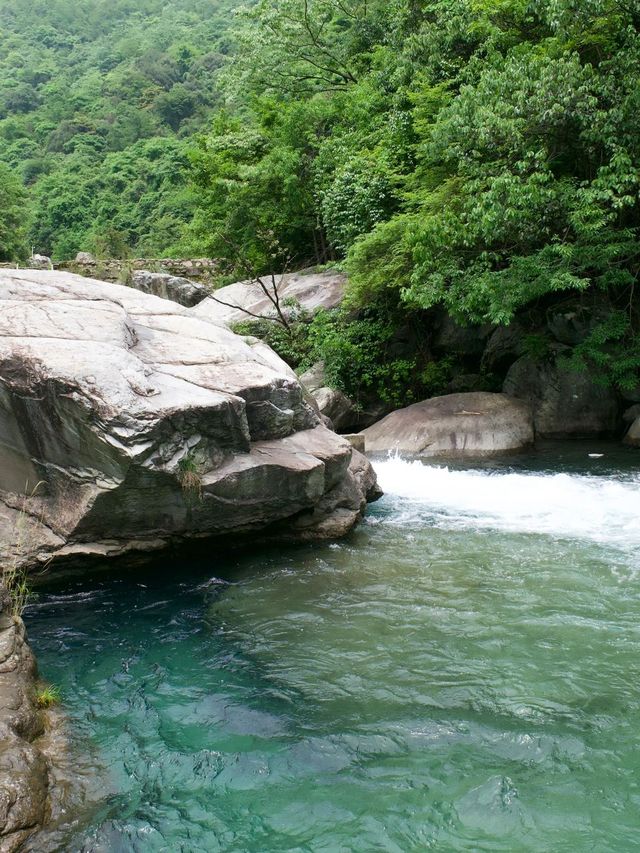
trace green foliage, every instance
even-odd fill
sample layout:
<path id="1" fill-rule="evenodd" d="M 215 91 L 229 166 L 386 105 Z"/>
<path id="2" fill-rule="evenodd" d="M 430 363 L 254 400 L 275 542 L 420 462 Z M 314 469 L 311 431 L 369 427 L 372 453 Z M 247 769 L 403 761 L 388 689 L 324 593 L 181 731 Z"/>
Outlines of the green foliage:
<path id="1" fill-rule="evenodd" d="M 4 164 L 0 163 L 0 261 L 9 261 L 18 260 L 27 256 L 27 228 L 29 213 L 27 205 L 26 194 L 18 178 Z"/>
<path id="2" fill-rule="evenodd" d="M 186 186 L 186 150 L 189 136 L 204 125 L 219 96 L 214 83 L 229 47 L 227 36 L 231 5 L 227 0 L 143 0 L 134 4 L 128 0 L 51 0 L 5 0 L 0 7 L 0 160 L 15 169 L 29 189 L 34 203 L 34 226 L 27 240 L 38 250 L 60 259 L 72 257 L 79 249 L 99 251 L 110 256 L 183 253 L 186 225 L 193 217 L 194 201 Z M 24 229 L 29 224 L 25 216 L 19 222 Z"/>
<path id="3" fill-rule="evenodd" d="M 400 406 L 410 402 L 417 366 L 415 359 L 396 355 L 393 346 L 395 325 L 373 309 L 355 318 L 345 312 L 337 311 L 332 312 L 322 311 L 315 316 L 308 329 L 309 353 L 304 368 L 319 360 L 324 361 L 327 381 L 330 386 L 344 391 L 357 404 L 361 405 L 369 397 L 375 396 L 392 406 Z"/>
<path id="4" fill-rule="evenodd" d="M 61 697 L 60 688 L 54 685 L 44 684 L 39 684 L 36 690 L 36 703 L 39 709 L 48 709 L 60 703 Z"/>
<path id="5" fill-rule="evenodd" d="M 178 461 L 178 478 L 185 496 L 188 501 L 197 500 L 202 500 L 202 481 L 199 461 L 194 451 L 189 451 Z"/>
<path id="6" fill-rule="evenodd" d="M 580 371 L 587 370 L 596 380 L 605 385 L 612 384 L 622 389 L 632 390 L 637 386 L 640 373 L 640 335 L 634 328 L 626 311 L 617 310 L 613 312 L 593 329 L 584 341 L 576 346 L 567 362 L 570 367 Z"/>
<path id="7" fill-rule="evenodd" d="M 350 275 L 349 314 L 333 321 L 315 319 L 298 338 L 275 327 L 261 331 L 291 364 L 322 350 L 337 360 L 335 381 L 358 395 L 379 387 L 388 399 L 406 397 L 401 383 L 412 382 L 414 391 L 445 382 L 420 378 L 430 358 L 418 351 L 411 357 L 393 355 L 394 334 L 422 312 L 438 305 L 460 322 L 509 323 L 517 312 L 576 293 L 600 293 L 624 318 L 592 337 L 575 362 L 596 367 L 619 385 L 633 380 L 640 320 L 632 298 L 640 264 L 640 17 L 635 3 L 618 0 L 404 0 L 259 0 L 238 10 L 231 23 L 229 0 L 113 0 L 6 1 L 0 9 L 0 158 L 28 185 L 34 210 L 31 238 L 37 249 L 61 258 L 86 248 L 102 255 L 206 253 L 226 261 L 226 274 L 240 278 L 340 259 Z M 5 228 L 0 212 L 0 252 L 9 257 L 24 251 L 24 218 Z M 0 185 L 17 199 L 16 181 L 0 172 Z M 22 214 L 20 199 L 6 208 Z"/>
<path id="8" fill-rule="evenodd" d="M 244 252 L 260 268 L 272 268 L 281 259 L 268 256 L 256 242 L 256 235 L 269 228 L 289 258 L 301 263 L 345 256 L 350 279 L 349 305 L 360 309 L 390 298 L 399 324 L 414 310 L 442 306 L 460 322 L 509 323 L 517 311 L 560 294 L 600 290 L 611 294 L 615 303 L 632 305 L 631 296 L 640 263 L 638 188 L 640 180 L 640 33 L 634 5 L 610 0 L 499 0 L 429 0 L 425 3 L 369 4 L 331 0 L 263 0 L 240 14 L 235 38 L 243 48 L 223 74 L 232 113 L 201 141 L 202 159 L 195 162 L 200 196 L 197 235 L 210 231 L 212 248 L 220 249 L 238 235 Z M 326 331 L 325 345 L 343 365 L 340 382 L 350 386 L 348 362 L 363 358 L 363 384 L 375 384 L 366 361 L 365 333 L 356 325 L 340 339 Z M 626 308 L 629 332 L 617 339 L 623 348 L 634 344 L 638 318 Z M 376 327 L 373 337 L 379 344 L 387 333 Z"/>
<path id="9" fill-rule="evenodd" d="M 1 580 L 2 584 L 9 594 L 11 605 L 11 614 L 15 619 L 20 618 L 28 602 L 31 592 L 29 583 L 26 575 L 16 562 L 9 565 L 2 574 Z"/>
<path id="10" fill-rule="evenodd" d="M 273 320 L 247 320 L 233 324 L 233 331 L 240 335 L 255 336 L 265 341 L 290 367 L 297 368 L 300 364 L 308 362 L 311 354 L 311 344 L 309 340 L 309 325 L 307 319 L 298 317 L 291 322 L 289 328 L 285 328 L 281 323 Z"/>

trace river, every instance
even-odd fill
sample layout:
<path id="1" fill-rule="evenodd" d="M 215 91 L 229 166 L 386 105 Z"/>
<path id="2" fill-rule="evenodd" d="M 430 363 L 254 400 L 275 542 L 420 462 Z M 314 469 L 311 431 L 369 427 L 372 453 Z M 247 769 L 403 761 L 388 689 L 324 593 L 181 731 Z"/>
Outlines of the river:
<path id="1" fill-rule="evenodd" d="M 370 508 L 366 521 L 343 543 L 225 553 L 215 550 L 198 562 L 164 562 L 147 570 L 47 583 L 27 610 L 26 620 L 43 676 L 60 687 L 81 774 L 94 783 L 68 821 L 41 843 L 41 848 L 75 851 L 238 851 L 346 851 L 628 851 L 637 847 L 640 819 L 640 483 L 637 453 L 575 445 L 476 467 L 429 465 L 389 458 L 375 465 L 386 497 Z"/>

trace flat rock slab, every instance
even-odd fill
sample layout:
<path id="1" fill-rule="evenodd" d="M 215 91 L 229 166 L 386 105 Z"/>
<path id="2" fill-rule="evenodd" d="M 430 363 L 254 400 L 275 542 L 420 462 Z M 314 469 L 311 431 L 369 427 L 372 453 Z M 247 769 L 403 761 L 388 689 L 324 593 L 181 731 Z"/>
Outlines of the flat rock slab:
<path id="1" fill-rule="evenodd" d="M 531 411 L 526 403 L 500 394 L 473 392 L 434 397 L 394 412 L 364 431 L 367 453 L 399 452 L 408 455 L 426 457 L 463 457 L 486 456 L 521 450 L 533 442 L 534 436 Z"/>

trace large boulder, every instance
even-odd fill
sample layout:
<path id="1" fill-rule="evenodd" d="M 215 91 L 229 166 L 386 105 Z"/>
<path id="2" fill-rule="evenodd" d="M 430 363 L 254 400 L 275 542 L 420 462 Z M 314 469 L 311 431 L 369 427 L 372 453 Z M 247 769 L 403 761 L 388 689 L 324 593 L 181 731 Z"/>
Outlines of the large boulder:
<path id="1" fill-rule="evenodd" d="M 326 271 L 319 273 L 300 273 L 271 276 L 264 276 L 259 280 L 238 282 L 219 289 L 198 305 L 195 311 L 200 318 L 227 325 L 260 317 L 277 317 L 277 311 L 274 305 L 274 300 L 278 301 L 280 309 L 287 318 L 302 310 L 310 315 L 321 309 L 332 309 L 337 307 L 343 299 L 346 282 L 344 274 L 334 271 Z"/>
<path id="2" fill-rule="evenodd" d="M 631 424 L 624 438 L 624 443 L 631 446 L 640 447 L 640 415 Z"/>
<path id="3" fill-rule="evenodd" d="M 263 342 L 240 338 L 227 329 L 176 304 L 127 287 L 95 281 L 67 273 L 9 270 L 0 272 L 0 558 L 19 552 L 25 561 L 121 554 L 131 550 L 146 551 L 186 539 L 270 528 L 304 530 L 304 539 L 332 535 L 331 516 L 339 516 L 341 532 L 354 525 L 363 513 L 366 496 L 351 469 L 351 444 L 323 426 L 292 371 Z"/>
<path id="4" fill-rule="evenodd" d="M 394 412 L 364 431 L 367 453 L 395 452 L 424 457 L 461 457 L 488 456 L 521 450 L 533 442 L 533 425 L 529 407 L 523 402 L 511 399 L 505 395 L 483 392 L 474 392 L 435 397 Z"/>
<path id="5" fill-rule="evenodd" d="M 536 360 L 524 355 L 511 366 L 503 384 L 504 393 L 525 401 L 532 407 L 536 434 L 544 438 L 583 438 L 612 435 L 620 429 L 620 407 L 618 397 L 613 389 L 597 383 L 588 372 L 573 370 L 556 361 Z"/>
<path id="6" fill-rule="evenodd" d="M 53 268 L 51 258 L 47 256 L 39 254 L 33 254 L 27 261 L 27 267 L 31 269 L 40 269 L 49 270 Z"/>
<path id="7" fill-rule="evenodd" d="M 192 307 L 198 304 L 211 293 L 211 289 L 186 278 L 166 273 L 152 272 L 144 270 L 133 271 L 131 278 L 131 286 L 143 292 L 158 296 L 188 307 Z"/>

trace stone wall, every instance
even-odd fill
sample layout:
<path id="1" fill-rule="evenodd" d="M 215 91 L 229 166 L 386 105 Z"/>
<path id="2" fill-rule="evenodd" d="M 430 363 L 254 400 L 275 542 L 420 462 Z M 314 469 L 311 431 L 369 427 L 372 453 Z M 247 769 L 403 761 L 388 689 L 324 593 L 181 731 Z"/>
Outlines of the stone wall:
<path id="1" fill-rule="evenodd" d="M 158 259 L 139 258 L 128 260 L 114 260 L 74 261 L 55 263 L 54 268 L 58 270 L 71 272 L 84 276 L 106 281 L 125 283 L 134 271 L 142 270 L 167 273 L 176 276 L 207 282 L 211 280 L 218 270 L 218 262 L 213 259 L 202 258 L 198 259 Z"/>
<path id="2" fill-rule="evenodd" d="M 138 258 L 127 260 L 102 260 L 68 261 L 56 263 L 52 265 L 54 269 L 76 273 L 83 276 L 111 282 L 127 283 L 132 273 L 139 270 L 168 273 L 174 276 L 197 280 L 206 283 L 212 280 L 219 268 L 218 262 L 214 259 L 205 258 L 193 259 L 160 259 Z M 2 262 L 0 269 L 13 269 L 30 265 Z"/>

